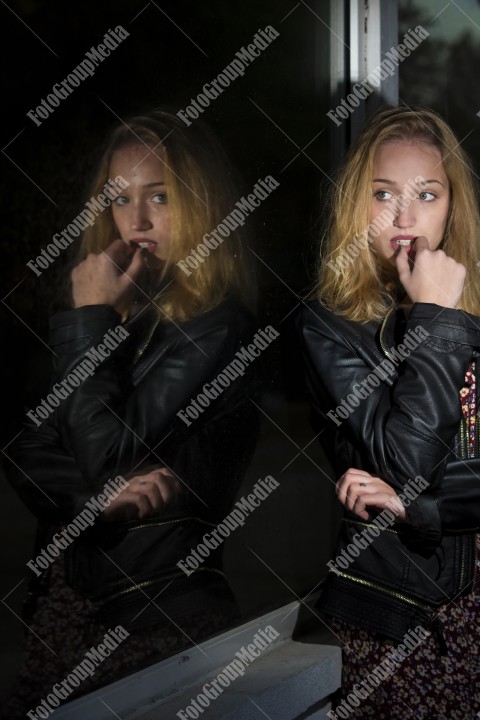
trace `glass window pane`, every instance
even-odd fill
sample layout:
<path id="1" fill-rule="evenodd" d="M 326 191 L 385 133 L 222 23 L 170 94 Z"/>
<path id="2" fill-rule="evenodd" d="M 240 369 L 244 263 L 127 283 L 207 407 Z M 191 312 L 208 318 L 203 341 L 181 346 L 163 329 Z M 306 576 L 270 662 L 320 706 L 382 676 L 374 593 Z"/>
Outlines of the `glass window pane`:
<path id="1" fill-rule="evenodd" d="M 429 106 L 436 110 L 454 129 L 466 151 L 471 157 L 479 172 L 480 136 L 478 132 L 480 101 L 480 88 L 476 71 L 480 60 L 480 3 L 476 0 L 463 0 L 457 3 L 446 3 L 441 0 L 399 0 L 399 35 L 401 39 L 407 30 L 421 24 L 431 35 L 400 66 L 400 102 Z"/>
<path id="2" fill-rule="evenodd" d="M 293 321 L 294 313 L 315 277 L 317 220 L 332 173 L 331 124 L 324 115 L 331 109 L 330 56 L 345 44 L 333 27 L 329 3 L 263 0 L 259 3 L 212 1 L 207 3 L 175 2 L 84 2 L 74 8 L 57 0 L 46 6 L 36 2 L 19 4 L 18 15 L 6 12 L 4 19 L 6 82 L 5 95 L 10 100 L 4 128 L 4 237 L 0 277 L 4 300 L 1 312 L 2 336 L 9 340 L 5 376 L 17 379 L 4 387 L 4 447 L 15 437 L 27 415 L 51 390 L 51 353 L 47 345 L 49 315 L 66 308 L 69 274 L 79 248 L 76 240 L 38 275 L 27 264 L 78 216 L 87 199 L 86 192 L 103 140 L 114 124 L 130 114 L 165 105 L 195 124 L 195 113 L 216 133 L 240 176 L 242 189 L 238 202 L 269 175 L 279 185 L 252 210 L 245 221 L 252 238 L 250 252 L 258 284 L 257 329 L 271 325 L 279 335 L 256 361 L 261 378 L 260 431 L 256 448 L 237 497 L 247 496 L 258 481 L 271 474 L 280 484 L 225 542 L 225 571 L 238 603 L 241 621 L 310 591 L 325 574 L 331 547 L 331 526 L 318 517 L 333 518 L 336 507 L 332 484 L 323 476 L 329 469 L 310 428 Z M 11 670 L 19 666 L 24 628 L 19 618 L 31 576 L 24 565 L 31 557 L 36 522 L 10 487 L 4 483 L 4 526 L 13 557 L 1 587 L 10 604 L 2 609 L 2 622 L 10 631 L 7 647 Z M 53 94 L 55 85 L 68 79 L 90 49 L 104 43 L 109 30 L 120 25 L 129 33 L 119 46 L 98 60 L 93 71 L 73 80 L 72 90 L 64 97 Z M 161 641 L 149 657 L 134 653 L 135 668 L 118 665 L 118 676 L 178 650 L 178 646 Z M 205 88 L 218 79 L 218 97 L 205 101 Z M 69 622 L 56 627 L 68 637 Z M 183 641 L 186 647 L 191 643 L 189 628 Z M 74 653 L 66 662 L 75 665 Z M 230 70 L 235 60 L 238 73 Z"/>

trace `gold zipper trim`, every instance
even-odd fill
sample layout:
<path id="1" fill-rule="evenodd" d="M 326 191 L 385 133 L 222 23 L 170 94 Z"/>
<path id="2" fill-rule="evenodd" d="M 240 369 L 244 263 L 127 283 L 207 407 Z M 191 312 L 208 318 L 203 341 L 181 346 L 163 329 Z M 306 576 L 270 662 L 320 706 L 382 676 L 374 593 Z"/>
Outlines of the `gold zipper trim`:
<path id="1" fill-rule="evenodd" d="M 157 583 L 162 579 L 169 580 L 176 577 L 180 577 L 184 574 L 180 572 L 167 576 L 163 576 L 150 580 L 143 581 L 114 593 L 103 597 L 101 602 L 108 602 L 125 594 L 133 591 L 137 589 L 143 589 Z M 215 524 L 201 519 L 197 517 L 187 517 L 164 521 L 159 521 L 142 523 L 141 525 L 135 525 L 127 529 L 127 532 L 129 532 L 148 527 L 154 527 L 187 521 L 191 520 L 195 520 L 201 523 L 215 527 Z M 223 576 L 225 576 L 223 572 L 214 568 L 203 568 L 203 567 L 191 572 L 207 571 L 212 572 L 217 572 Z M 118 581 L 118 584 L 123 581 Z"/>
<path id="2" fill-rule="evenodd" d="M 123 589 L 105 597 L 103 602 L 108 602 L 125 594 L 127 594 L 137 589 L 140 590 L 159 582 L 160 578 L 155 579 L 143 581 L 136 584 Z M 168 576 L 164 576 L 160 579 L 165 580 L 169 580 L 179 576 L 179 573 L 175 573 Z"/>
<path id="3" fill-rule="evenodd" d="M 159 324 L 161 319 L 160 314 L 156 319 L 148 333 L 146 339 L 142 345 L 138 348 L 136 350 L 133 362 L 134 364 L 137 363 L 144 353 L 150 342 L 153 336 L 153 335 Z"/>
<path id="4" fill-rule="evenodd" d="M 165 521 L 161 521 L 153 520 L 150 522 L 145 522 L 141 524 L 136 524 L 128 527 L 127 532 L 130 532 L 135 530 L 142 529 L 148 527 L 154 527 L 183 522 L 194 520 L 200 523 L 214 527 L 217 525 L 215 524 L 197 517 L 184 517 Z"/>
<path id="5" fill-rule="evenodd" d="M 467 446 L 465 434 L 465 426 L 466 424 L 463 416 L 460 421 L 460 426 L 459 430 L 460 434 L 460 456 L 462 460 L 466 460 L 466 450 Z"/>
<path id="6" fill-rule="evenodd" d="M 150 343 L 154 333 L 162 319 L 161 313 L 155 313 L 155 317 L 153 321 L 145 334 L 143 342 L 136 349 L 134 353 L 133 362 L 134 366 L 137 363 Z M 147 307 L 140 311 L 139 314 L 131 318 L 127 317 L 124 323 L 127 327 L 135 323 L 144 311 L 148 311 Z M 160 293 L 158 293 L 148 301 L 153 302 L 159 297 Z"/>
<path id="7" fill-rule="evenodd" d="M 466 562 L 465 561 L 465 550 L 466 542 L 463 542 L 462 545 L 461 567 L 460 578 L 460 590 L 462 590 L 464 586 L 465 566 Z"/>
<path id="8" fill-rule="evenodd" d="M 136 590 L 140 590 L 151 586 L 161 581 L 173 579 L 177 577 L 181 577 L 184 573 L 179 571 L 180 572 L 174 574 L 140 582 L 112 594 L 100 598 L 97 602 L 107 603 L 124 595 L 132 592 Z M 218 573 L 223 576 L 225 576 L 223 572 L 214 568 L 200 568 L 192 572 L 206 571 Z"/>
<path id="9" fill-rule="evenodd" d="M 477 570 L 477 539 L 475 536 L 474 551 L 474 567 L 473 571 L 472 588 L 475 588 L 476 584 Z"/>
<path id="10" fill-rule="evenodd" d="M 389 590 L 381 586 L 366 580 L 358 578 L 336 570 L 329 569 L 329 572 L 333 572 L 334 574 L 362 585 L 373 588 L 403 601 L 409 604 L 420 608 L 430 614 L 434 614 L 432 608 L 416 601 L 402 594 L 395 591 Z"/>
<path id="11" fill-rule="evenodd" d="M 390 353 L 388 349 L 385 345 L 383 341 L 386 323 L 394 311 L 397 309 L 396 306 L 392 306 L 386 315 L 382 322 L 380 330 L 379 339 L 382 350 L 388 359 L 392 361 L 396 364 L 398 362 Z"/>
<path id="12" fill-rule="evenodd" d="M 396 535 L 398 535 L 397 531 L 392 529 L 392 528 L 387 527 L 383 529 L 373 523 L 366 523 L 359 521 L 351 520 L 347 518 L 342 518 L 342 522 L 350 523 L 355 525 L 359 525 L 363 527 L 373 527 L 377 528 L 380 532 L 390 532 Z"/>

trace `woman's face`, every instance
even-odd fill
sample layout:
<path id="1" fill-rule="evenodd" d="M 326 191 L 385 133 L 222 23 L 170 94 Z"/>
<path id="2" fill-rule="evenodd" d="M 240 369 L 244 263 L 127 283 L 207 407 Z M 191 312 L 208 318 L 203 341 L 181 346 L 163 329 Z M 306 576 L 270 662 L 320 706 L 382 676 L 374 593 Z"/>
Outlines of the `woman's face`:
<path id="1" fill-rule="evenodd" d="M 413 259 L 415 251 L 415 239 L 419 236 L 425 236 L 428 240 L 430 249 L 437 249 L 442 240 L 448 215 L 450 200 L 449 184 L 442 162 L 439 150 L 430 144 L 420 141 L 391 141 L 378 146 L 374 157 L 372 191 L 369 221 L 380 233 L 371 241 L 381 264 L 395 266 L 394 255 L 400 244 L 405 246 Z"/>
<path id="2" fill-rule="evenodd" d="M 169 254 L 171 238 L 170 210 L 168 204 L 165 177 L 164 152 L 160 147 L 153 151 L 142 144 L 133 144 L 121 148 L 113 153 L 108 176 L 113 179 L 120 175 L 130 184 L 115 199 L 112 204 L 113 218 L 121 239 L 127 244 L 143 248 L 160 260 L 165 260 Z"/>

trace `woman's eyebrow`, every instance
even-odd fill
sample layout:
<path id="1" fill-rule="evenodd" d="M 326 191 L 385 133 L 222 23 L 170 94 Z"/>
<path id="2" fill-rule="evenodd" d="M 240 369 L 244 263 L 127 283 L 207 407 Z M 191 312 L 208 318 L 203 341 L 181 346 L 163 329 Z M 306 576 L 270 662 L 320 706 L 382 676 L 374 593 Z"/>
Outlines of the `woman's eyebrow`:
<path id="1" fill-rule="evenodd" d="M 373 183 L 378 182 L 384 184 L 393 185 L 393 186 L 398 184 L 393 181 L 388 179 L 382 178 L 377 178 L 372 180 Z M 422 182 L 422 185 L 424 185 L 436 183 L 444 187 L 444 184 L 440 181 L 436 179 L 429 179 Z"/>

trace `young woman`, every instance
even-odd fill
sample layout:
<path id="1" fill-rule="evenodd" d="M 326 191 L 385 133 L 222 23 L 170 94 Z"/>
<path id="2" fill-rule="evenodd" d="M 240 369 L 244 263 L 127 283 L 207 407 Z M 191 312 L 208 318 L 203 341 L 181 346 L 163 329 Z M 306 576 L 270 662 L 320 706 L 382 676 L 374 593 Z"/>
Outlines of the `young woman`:
<path id="1" fill-rule="evenodd" d="M 41 586 L 28 627 L 27 666 L 17 681 L 18 697 L 6 711 L 9 719 L 33 707 L 81 662 L 86 650 L 101 643 L 106 632 L 120 624 L 129 634 L 104 663 L 65 699 L 132 671 L 237 621 L 237 606 L 221 569 L 221 547 L 184 564 L 203 538 L 229 512 L 256 443 L 257 413 L 251 399 L 257 391 L 254 366 L 245 367 L 243 375 L 231 365 L 240 349 L 253 341 L 257 329 L 251 309 L 253 283 L 247 267 L 245 237 L 229 215 L 241 196 L 230 167 L 217 141 L 199 122 L 188 128 L 174 115 L 157 110 L 128 120 L 113 130 L 87 197 L 90 215 L 79 213 L 78 219 L 85 227 L 79 261 L 71 274 L 72 308 L 50 319 L 54 369 L 49 395 L 28 416 L 29 422 L 9 449 L 8 477 L 25 503 L 39 519 L 40 536 L 28 571 Z M 214 242 L 216 227 L 224 221 L 221 242 Z M 207 237 L 210 254 L 195 250 Z M 50 562 L 63 549 L 59 561 Z"/>
<path id="2" fill-rule="evenodd" d="M 476 531 L 480 524 L 480 462 L 475 375 L 480 339 L 480 226 L 474 174 L 457 138 L 439 115 L 427 109 L 395 107 L 381 110 L 368 124 L 351 148 L 334 189 L 316 297 L 301 313 L 299 324 L 315 427 L 335 472 L 337 495 L 345 510 L 338 541 L 319 604 L 343 646 L 343 695 L 332 717 L 381 719 L 474 717 L 480 709 L 480 692 L 478 688 L 480 600 L 476 568 Z"/>

